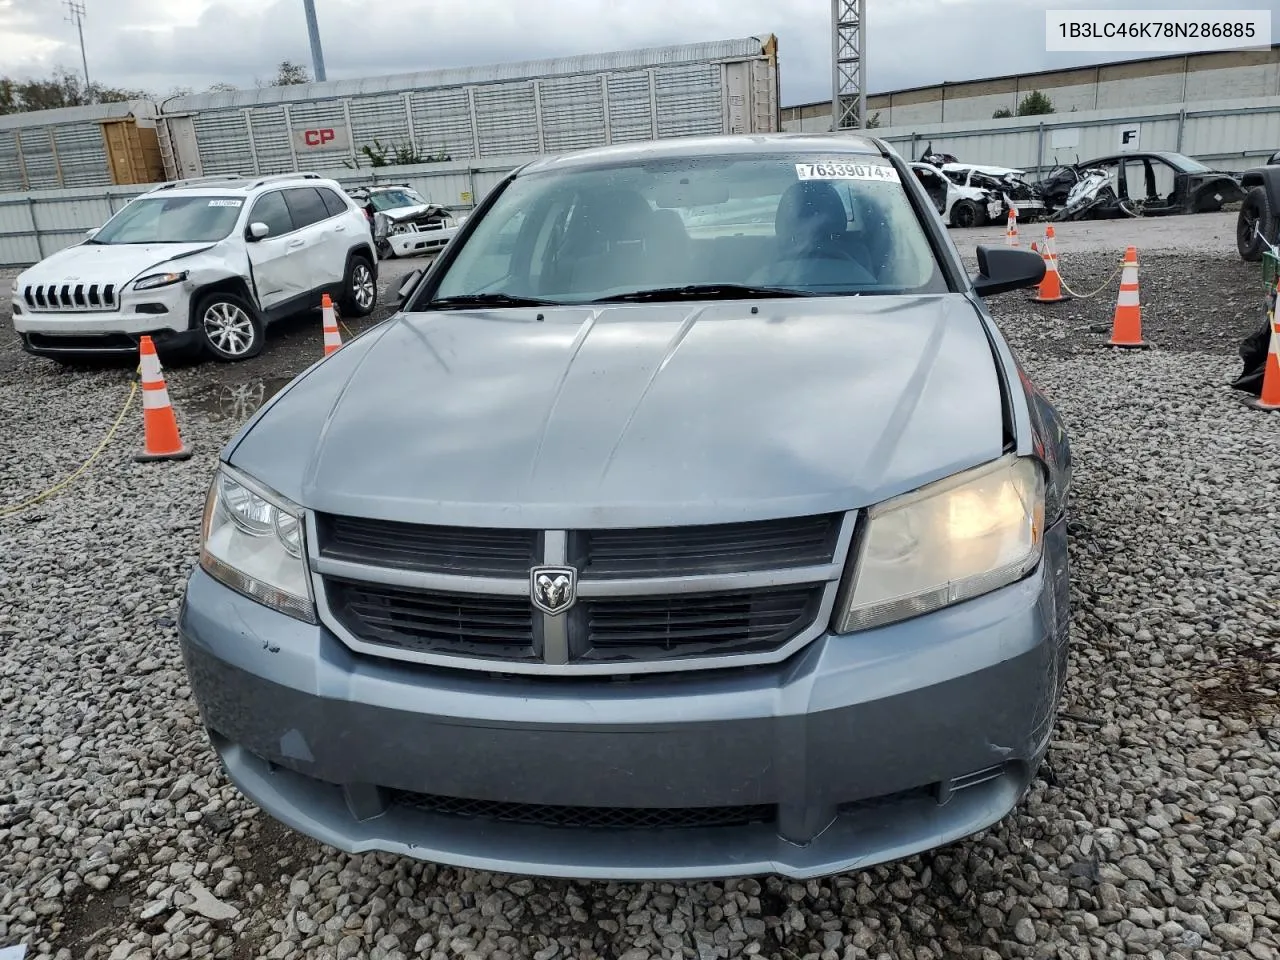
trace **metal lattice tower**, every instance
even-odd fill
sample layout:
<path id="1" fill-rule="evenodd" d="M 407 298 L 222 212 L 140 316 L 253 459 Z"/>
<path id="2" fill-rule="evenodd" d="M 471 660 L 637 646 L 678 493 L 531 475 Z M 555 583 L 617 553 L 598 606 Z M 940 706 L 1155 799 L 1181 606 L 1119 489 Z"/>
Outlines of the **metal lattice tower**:
<path id="1" fill-rule="evenodd" d="M 832 110 L 833 130 L 861 128 L 866 120 L 866 74 L 864 34 L 866 0 L 832 0 L 833 70 L 833 91 Z"/>

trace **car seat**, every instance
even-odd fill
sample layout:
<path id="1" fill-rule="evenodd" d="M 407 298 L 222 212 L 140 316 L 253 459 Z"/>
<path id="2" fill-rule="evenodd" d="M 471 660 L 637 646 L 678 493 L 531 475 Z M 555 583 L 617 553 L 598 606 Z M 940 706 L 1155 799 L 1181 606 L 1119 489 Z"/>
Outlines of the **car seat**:
<path id="1" fill-rule="evenodd" d="M 787 188 L 780 199 L 775 216 L 776 261 L 761 268 L 753 277 L 752 283 L 766 285 L 844 289 L 854 285 L 874 283 L 874 277 L 854 256 L 847 233 L 848 217 L 845 206 L 835 188 L 827 181 L 798 181 Z"/>
<path id="2" fill-rule="evenodd" d="M 555 275 L 551 282 L 555 292 L 573 294 L 602 293 L 615 287 L 639 287 L 645 283 L 645 260 L 653 244 L 652 229 L 653 210 L 640 194 L 633 190 L 609 188 L 580 196 L 567 227 L 564 240 L 555 258 Z"/>

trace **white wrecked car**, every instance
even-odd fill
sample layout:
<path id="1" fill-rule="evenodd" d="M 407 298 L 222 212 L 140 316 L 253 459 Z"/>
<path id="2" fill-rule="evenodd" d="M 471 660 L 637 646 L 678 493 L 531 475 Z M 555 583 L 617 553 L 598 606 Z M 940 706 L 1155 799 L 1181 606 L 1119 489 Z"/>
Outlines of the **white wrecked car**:
<path id="1" fill-rule="evenodd" d="M 912 162 L 910 166 L 932 200 L 944 222 L 953 227 L 968 227 L 983 226 L 1000 218 L 1005 209 L 1003 198 L 982 187 L 970 186 L 947 174 L 934 165 L 924 162 Z"/>
<path id="2" fill-rule="evenodd" d="M 347 190 L 353 200 L 363 208 L 370 222 L 374 240 L 380 258 L 411 256 L 437 252 L 445 246 L 467 217 L 425 199 L 408 184 L 372 186 Z"/>

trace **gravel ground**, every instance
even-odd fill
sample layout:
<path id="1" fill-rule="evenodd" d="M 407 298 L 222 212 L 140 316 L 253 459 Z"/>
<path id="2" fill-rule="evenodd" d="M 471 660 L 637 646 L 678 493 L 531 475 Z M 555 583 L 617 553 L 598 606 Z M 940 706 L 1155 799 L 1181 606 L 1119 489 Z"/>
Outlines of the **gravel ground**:
<path id="1" fill-rule="evenodd" d="M 185 575 L 196 558 L 199 509 L 217 452 L 255 403 L 321 355 L 319 322 L 309 319 L 278 335 L 265 355 L 245 365 L 167 370 L 184 437 L 197 454 L 188 464 L 135 465 L 142 434 L 137 404 L 100 461 L 57 498 L 0 520 L 0 942 L 63 958 L 310 957 L 630 960 L 756 956 L 793 960 L 973 958 L 1280 957 L 1280 730 L 1275 715 L 1280 674 L 1280 417 L 1251 412 L 1224 384 L 1239 371 L 1236 343 L 1261 320 L 1261 281 L 1223 241 L 1224 216 L 1068 227 L 1060 231 L 1064 279 L 1081 293 L 1101 285 L 1139 231 L 1145 330 L 1156 351 L 1111 353 L 1091 327 L 1110 323 L 1117 280 L 1095 299 L 1038 307 L 1011 293 L 991 305 L 1034 377 L 1063 410 L 1075 441 L 1074 650 L 1065 711 L 1046 767 L 1018 811 L 981 836 L 905 862 L 799 885 L 764 876 L 720 884 L 618 884 L 547 881 L 448 869 L 383 855 L 348 857 L 280 828 L 239 797 L 217 768 L 185 686 L 173 625 Z M 102 439 L 127 396 L 127 370 L 66 371 L 19 354 L 5 332 L 0 337 L 0 512 L 64 478 Z M 965 253 L 987 231 L 955 232 Z"/>

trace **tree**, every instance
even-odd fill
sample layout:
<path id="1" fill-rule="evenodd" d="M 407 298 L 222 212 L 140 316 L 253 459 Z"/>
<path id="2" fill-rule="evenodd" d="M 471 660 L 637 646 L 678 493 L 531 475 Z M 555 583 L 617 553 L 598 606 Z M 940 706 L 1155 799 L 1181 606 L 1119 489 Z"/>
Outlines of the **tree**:
<path id="1" fill-rule="evenodd" d="M 881 124 L 880 117 L 880 112 L 876 111 L 868 120 L 866 124 L 866 129 L 872 129 L 879 128 Z"/>
<path id="2" fill-rule="evenodd" d="M 1055 112 L 1051 99 L 1039 90 L 1028 93 L 1018 105 L 1017 116 L 1027 116 L 1051 114 Z"/>
<path id="3" fill-rule="evenodd" d="M 269 86 L 275 87 L 310 83 L 311 79 L 309 72 L 305 66 L 286 59 L 279 63 L 275 77 L 268 81 L 255 81 L 258 87 Z"/>
<path id="4" fill-rule="evenodd" d="M 8 114 L 86 105 L 90 103 L 104 103 L 125 102 L 137 99 L 153 99 L 149 92 L 110 87 L 95 83 L 86 89 L 79 75 L 59 65 L 55 69 L 52 77 L 34 80 L 17 80 L 6 77 L 0 78 L 0 114 Z"/>
<path id="5" fill-rule="evenodd" d="M 1001 119 L 1014 117 L 1011 110 L 1007 108 L 1000 108 L 992 114 L 993 119 Z"/>

